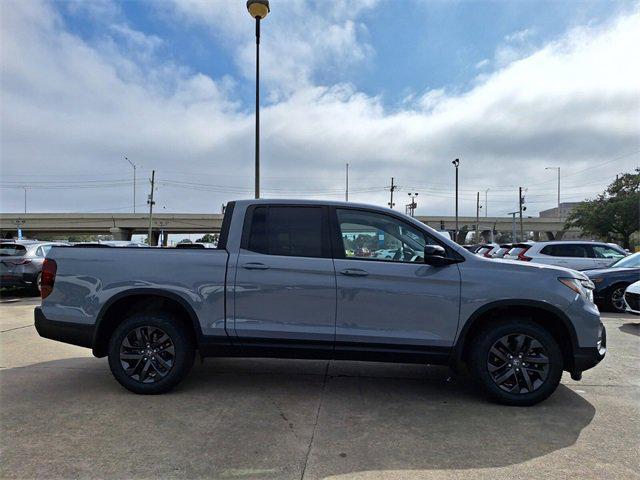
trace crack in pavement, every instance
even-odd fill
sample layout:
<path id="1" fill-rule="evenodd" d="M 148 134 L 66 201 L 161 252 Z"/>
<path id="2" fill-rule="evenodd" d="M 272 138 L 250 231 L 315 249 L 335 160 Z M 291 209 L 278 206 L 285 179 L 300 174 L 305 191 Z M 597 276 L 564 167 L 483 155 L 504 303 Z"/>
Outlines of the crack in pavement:
<path id="1" fill-rule="evenodd" d="M 5 330 L 1 330 L 0 333 L 2 333 L 9 332 L 14 330 L 21 329 L 34 326 L 34 324 L 30 324 L 26 325 L 12 328 Z"/>
<path id="2" fill-rule="evenodd" d="M 319 416 L 322 407 L 328 376 L 329 365 L 332 360 L 328 360 L 326 365 L 323 383 L 320 395 L 320 399 L 316 413 L 314 424 L 305 459 L 305 462 L 301 474 L 300 480 L 304 480 L 303 479 L 305 475 L 308 462 L 318 424 Z"/>

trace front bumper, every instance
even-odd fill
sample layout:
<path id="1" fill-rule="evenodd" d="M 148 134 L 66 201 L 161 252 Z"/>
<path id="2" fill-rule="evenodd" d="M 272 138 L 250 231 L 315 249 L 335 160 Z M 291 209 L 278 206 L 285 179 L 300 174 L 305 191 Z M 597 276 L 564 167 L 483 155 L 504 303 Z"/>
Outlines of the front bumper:
<path id="1" fill-rule="evenodd" d="M 581 372 L 594 367 L 605 357 L 607 349 L 606 329 L 602 323 L 600 323 L 598 338 L 595 347 L 579 347 L 575 349 L 571 372 Z"/>
<path id="2" fill-rule="evenodd" d="M 47 318 L 42 311 L 42 307 L 37 306 L 34 312 L 34 321 L 36 330 L 41 337 L 83 347 L 92 348 L 95 328 L 93 325 L 79 324 L 78 323 L 54 321 Z"/>

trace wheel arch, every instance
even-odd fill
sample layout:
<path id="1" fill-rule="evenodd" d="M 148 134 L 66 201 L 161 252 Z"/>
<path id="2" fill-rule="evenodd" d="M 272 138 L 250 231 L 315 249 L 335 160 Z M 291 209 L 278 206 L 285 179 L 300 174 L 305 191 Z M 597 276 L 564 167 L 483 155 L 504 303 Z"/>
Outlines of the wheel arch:
<path id="1" fill-rule="evenodd" d="M 202 335 L 202 331 L 196 314 L 191 305 L 182 297 L 175 293 L 159 289 L 138 288 L 125 291 L 111 297 L 103 306 L 97 317 L 93 341 L 93 354 L 97 357 L 107 356 L 108 345 L 111 334 L 124 318 L 134 312 L 159 310 L 172 312 L 182 323 L 198 346 Z"/>
<path id="2" fill-rule="evenodd" d="M 456 367 L 465 362 L 474 336 L 486 323 L 496 319 L 509 316 L 526 318 L 530 319 L 546 328 L 554 337 L 562 350 L 565 370 L 572 370 L 574 361 L 574 354 L 578 346 L 576 331 L 568 316 L 560 309 L 545 302 L 524 299 L 522 300 L 507 300 L 488 303 L 477 309 L 469 318 L 464 325 L 459 335 L 453 350 L 452 365 Z"/>

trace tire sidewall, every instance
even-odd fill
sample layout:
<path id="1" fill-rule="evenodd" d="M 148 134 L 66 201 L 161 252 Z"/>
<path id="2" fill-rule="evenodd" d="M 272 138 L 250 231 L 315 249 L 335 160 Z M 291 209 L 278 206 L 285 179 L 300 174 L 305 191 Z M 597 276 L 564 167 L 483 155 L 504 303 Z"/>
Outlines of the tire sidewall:
<path id="1" fill-rule="evenodd" d="M 110 368 L 117 381 L 128 390 L 141 394 L 157 394 L 167 392 L 173 388 L 187 375 L 193 364 L 195 353 L 193 342 L 177 320 L 170 314 L 152 312 L 154 313 L 136 313 L 124 320 L 114 331 L 109 341 L 108 358 Z M 142 326 L 150 326 L 160 328 L 170 337 L 175 349 L 175 362 L 170 372 L 162 379 L 154 383 L 145 384 L 134 379 L 125 373 L 120 361 L 120 350 L 123 339 L 132 330 Z"/>
<path id="2" fill-rule="evenodd" d="M 544 327 L 532 321 L 523 319 L 506 319 L 495 323 L 481 332 L 474 341 L 470 358 L 470 368 L 476 380 L 491 398 L 501 403 L 509 405 L 524 406 L 536 404 L 550 396 L 556 389 L 560 381 L 563 370 L 563 356 L 556 340 Z M 549 357 L 549 373 L 543 385 L 533 392 L 521 394 L 514 394 L 504 391 L 493 381 L 487 367 L 487 362 L 489 351 L 496 341 L 505 336 L 513 334 L 524 334 L 534 338 L 542 344 Z"/>

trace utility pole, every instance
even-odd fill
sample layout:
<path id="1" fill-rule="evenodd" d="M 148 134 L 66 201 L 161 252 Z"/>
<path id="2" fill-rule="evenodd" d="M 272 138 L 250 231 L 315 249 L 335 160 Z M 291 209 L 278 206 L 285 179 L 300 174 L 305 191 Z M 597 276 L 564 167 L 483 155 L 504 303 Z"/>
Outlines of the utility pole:
<path id="1" fill-rule="evenodd" d="M 346 163 L 346 184 L 345 197 L 345 201 L 348 202 L 349 200 L 348 195 L 349 197 L 349 163 Z"/>
<path id="2" fill-rule="evenodd" d="M 517 243 L 516 224 L 516 222 L 515 218 L 517 213 L 518 215 L 518 212 L 511 212 L 508 214 L 512 216 L 512 239 L 514 243 Z"/>
<path id="3" fill-rule="evenodd" d="M 488 215 L 488 191 L 491 189 L 487 188 L 485 191 L 485 202 L 484 206 L 485 210 L 485 217 L 489 216 Z"/>
<path id="4" fill-rule="evenodd" d="M 24 192 L 24 212 L 26 215 L 27 211 L 27 187 L 25 186 L 23 186 Z"/>
<path id="5" fill-rule="evenodd" d="M 476 213 L 476 224 L 475 228 L 476 232 L 476 243 L 478 243 L 480 237 L 479 226 L 479 221 L 480 201 L 480 192 L 477 192 Z"/>
<path id="6" fill-rule="evenodd" d="M 458 219 L 458 169 L 460 161 L 456 158 L 452 163 L 455 168 L 455 232 L 454 241 L 457 242 L 458 234 L 459 230 Z"/>
<path id="7" fill-rule="evenodd" d="M 133 162 L 125 155 L 124 157 L 130 164 L 133 168 L 133 213 L 137 212 L 136 211 L 136 169 L 137 167 L 135 163 Z"/>
<path id="8" fill-rule="evenodd" d="M 393 194 L 397 187 L 397 185 L 394 185 L 394 179 L 392 176 L 391 180 L 390 193 L 390 202 L 388 203 L 389 207 L 389 208 L 393 209 L 395 205 L 393 201 Z"/>
<path id="9" fill-rule="evenodd" d="M 523 206 L 524 202 L 524 197 L 522 196 L 522 192 L 523 188 L 519 186 L 519 207 L 520 229 L 520 234 L 522 241 L 525 241 L 523 225 L 523 210 L 526 210 L 526 207 Z"/>
<path id="10" fill-rule="evenodd" d="M 152 246 L 152 224 L 153 206 L 155 203 L 153 199 L 154 195 L 155 171 L 156 170 L 152 170 L 152 176 L 150 181 L 151 183 L 151 192 L 148 198 L 149 210 L 149 219 L 148 238 L 149 246 Z"/>
<path id="11" fill-rule="evenodd" d="M 413 218 L 415 214 L 415 210 L 417 206 L 417 202 L 416 204 L 415 199 L 419 194 L 420 193 L 411 193 L 411 192 L 407 195 L 411 197 L 411 203 L 407 205 L 406 213 L 410 215 Z"/>

